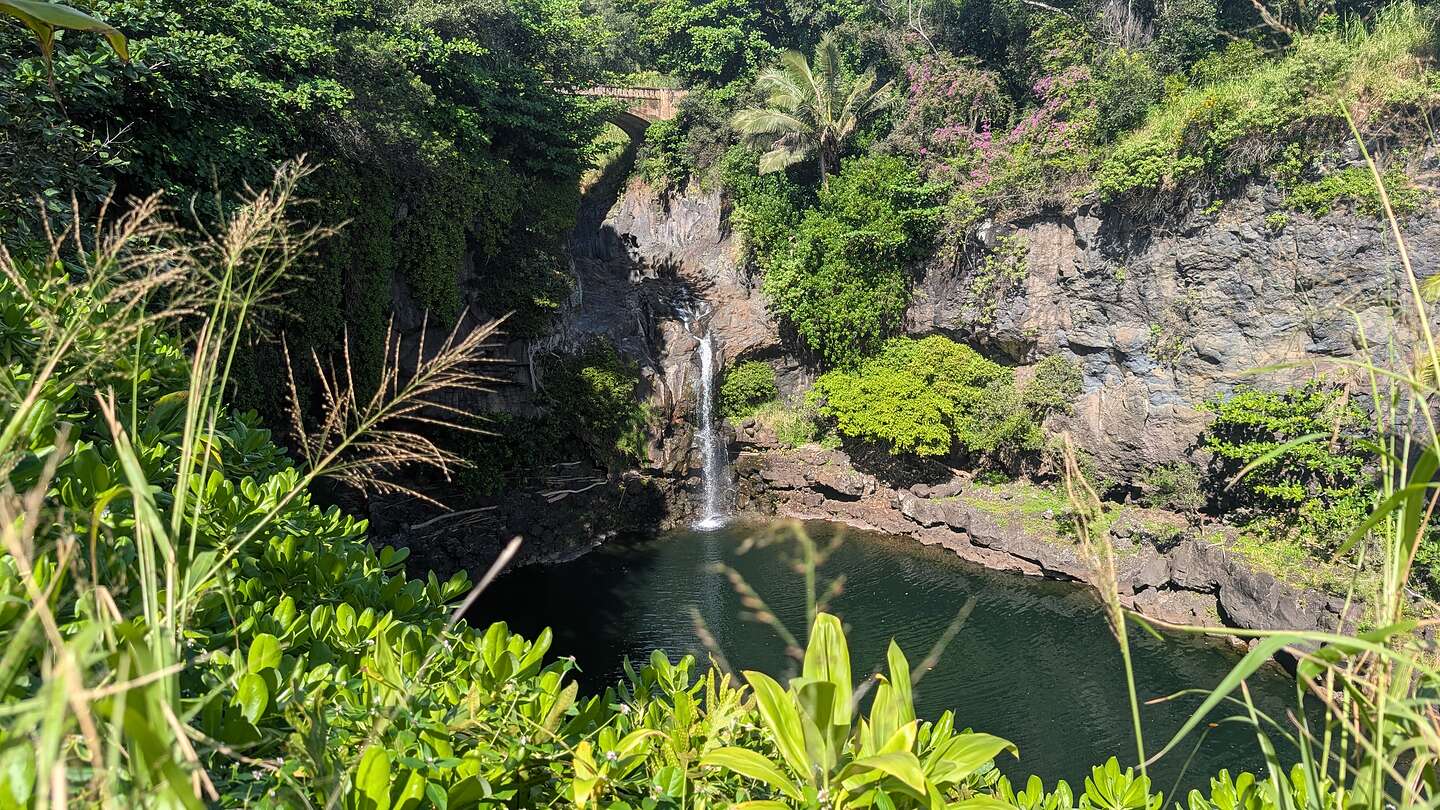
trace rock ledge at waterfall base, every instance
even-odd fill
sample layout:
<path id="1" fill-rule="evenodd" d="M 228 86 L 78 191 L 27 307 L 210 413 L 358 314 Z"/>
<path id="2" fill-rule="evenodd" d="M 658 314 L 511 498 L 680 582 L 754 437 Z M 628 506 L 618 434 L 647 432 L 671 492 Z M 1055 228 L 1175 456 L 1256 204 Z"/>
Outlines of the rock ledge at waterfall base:
<path id="1" fill-rule="evenodd" d="M 989 568 L 1032 576 L 1096 584 L 1076 540 L 1055 534 L 1054 508 L 1037 514 L 1035 506 L 1001 492 L 998 498 L 961 474 L 946 483 L 897 487 L 855 468 L 846 452 L 813 446 L 796 449 L 780 449 L 763 428 L 747 422 L 738 428 L 733 463 L 738 480 L 739 507 L 744 514 L 841 522 L 855 528 L 911 537 L 924 544 L 944 547 L 962 558 Z M 1342 597 L 1290 585 L 1250 566 L 1211 532 L 1203 532 L 1176 514 L 1129 506 L 1108 530 L 1117 552 L 1117 584 L 1123 600 L 1136 611 L 1164 622 L 1264 630 L 1334 630 L 1346 603 Z M 1352 605 L 1347 624 L 1353 628 L 1360 611 Z"/>

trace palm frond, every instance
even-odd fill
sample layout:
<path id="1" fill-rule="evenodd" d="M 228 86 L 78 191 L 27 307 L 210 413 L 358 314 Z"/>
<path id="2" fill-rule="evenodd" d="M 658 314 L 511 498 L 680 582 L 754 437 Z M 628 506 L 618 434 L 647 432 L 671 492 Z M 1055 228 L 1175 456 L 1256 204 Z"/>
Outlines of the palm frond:
<path id="1" fill-rule="evenodd" d="M 763 154 L 758 162 L 758 174 L 766 174 L 776 172 L 807 159 L 811 150 L 797 145 L 781 145 Z"/>
<path id="2" fill-rule="evenodd" d="M 838 88 L 841 70 L 839 50 L 832 32 L 825 34 L 817 47 L 813 72 L 816 82 L 817 105 L 821 110 L 820 120 L 834 123 L 834 106 L 839 93 Z"/>
<path id="3" fill-rule="evenodd" d="M 826 110 L 822 109 L 822 90 L 807 58 L 798 51 L 791 50 L 784 53 L 781 58 L 781 70 L 790 75 L 796 86 L 802 89 L 801 97 L 807 106 L 812 106 L 817 110 L 816 119 L 823 126 Z"/>
<path id="4" fill-rule="evenodd" d="M 731 125 L 745 138 L 760 138 L 785 135 L 789 133 L 804 134 L 813 131 L 813 127 L 807 122 L 791 114 L 781 110 L 757 108 L 738 111 L 732 118 Z"/>
<path id="5" fill-rule="evenodd" d="M 761 72 L 757 77 L 755 86 L 757 91 L 765 97 L 767 106 L 790 110 L 797 110 L 805 104 L 810 92 L 808 80 L 801 76 L 797 76 L 790 70 L 772 67 Z"/>

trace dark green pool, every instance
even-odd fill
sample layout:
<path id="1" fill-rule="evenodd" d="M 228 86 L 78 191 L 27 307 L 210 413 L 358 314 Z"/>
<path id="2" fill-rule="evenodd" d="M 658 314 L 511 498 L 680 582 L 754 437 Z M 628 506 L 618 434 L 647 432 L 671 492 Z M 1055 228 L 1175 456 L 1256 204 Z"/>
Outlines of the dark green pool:
<path id="1" fill-rule="evenodd" d="M 846 586 L 831 608 L 847 623 L 856 676 L 883 668 L 886 644 L 894 636 L 914 665 L 924 657 L 971 596 L 977 601 L 971 616 L 915 692 L 919 714 L 933 718 L 946 708 L 955 710 L 958 724 L 1008 737 L 1020 746 L 1021 761 L 1001 760 L 1003 771 L 1081 782 L 1089 767 L 1114 754 L 1130 765 L 1134 752 L 1122 664 L 1094 594 L 1082 587 L 984 570 L 912 540 L 860 532 L 825 523 L 808 523 L 806 528 L 822 546 L 838 533 L 845 539 L 822 571 L 822 578 L 844 573 Z M 513 628 L 532 634 L 547 625 L 556 629 L 555 654 L 575 656 L 583 670 L 582 682 L 593 687 L 619 678 L 624 656 L 642 660 L 654 648 L 706 657 L 691 616 L 695 607 L 733 669 L 761 669 L 783 676 L 789 664 L 774 630 L 742 619 L 740 601 L 727 577 L 711 570 L 717 562 L 733 566 L 803 639 L 804 584 L 788 562 L 795 550 L 793 542 L 736 553 L 743 541 L 766 527 L 742 524 L 711 532 L 676 532 L 653 542 L 604 548 L 566 565 L 520 570 L 501 578 L 473 609 L 472 622 L 506 619 Z M 1131 636 L 1139 691 L 1143 700 L 1220 682 L 1239 655 L 1215 642 L 1175 637 L 1161 641 L 1138 631 Z M 1196 786 L 1219 768 L 1264 770 L 1252 733 L 1239 725 L 1223 724 L 1209 733 L 1186 770 L 1182 786 Z M 1267 667 L 1248 684 L 1261 709 L 1283 718 L 1294 699 L 1294 684 L 1278 667 Z M 1142 708 L 1150 750 L 1162 745 L 1198 703 L 1198 697 Z M 1198 737 L 1151 770 L 1158 787 L 1169 793 Z"/>

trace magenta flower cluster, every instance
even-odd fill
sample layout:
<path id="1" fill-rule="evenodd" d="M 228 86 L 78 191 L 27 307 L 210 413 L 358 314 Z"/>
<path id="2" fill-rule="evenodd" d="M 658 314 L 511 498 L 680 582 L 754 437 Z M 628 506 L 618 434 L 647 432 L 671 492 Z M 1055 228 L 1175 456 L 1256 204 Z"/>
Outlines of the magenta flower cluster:
<path id="1" fill-rule="evenodd" d="M 907 100 L 913 115 L 936 122 L 923 137 L 919 152 L 925 158 L 928 171 L 971 187 L 982 187 L 994 181 L 1002 163 L 1021 150 L 1041 159 L 1060 156 L 1083 143 L 1085 127 L 1094 119 L 1094 102 L 1086 91 L 1092 75 L 1085 66 L 1075 66 L 1058 73 L 1041 77 L 1031 88 L 1036 105 L 1010 127 L 996 130 L 982 108 L 984 87 L 964 83 L 967 76 L 938 72 L 928 60 L 909 67 L 910 87 Z"/>

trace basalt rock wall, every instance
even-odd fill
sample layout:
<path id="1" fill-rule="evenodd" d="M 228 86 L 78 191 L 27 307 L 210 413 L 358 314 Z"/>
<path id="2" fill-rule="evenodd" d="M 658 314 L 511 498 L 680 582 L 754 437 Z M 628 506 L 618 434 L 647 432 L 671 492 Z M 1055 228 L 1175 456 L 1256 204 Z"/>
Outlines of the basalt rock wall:
<path id="1" fill-rule="evenodd" d="M 1324 371 L 1343 378 L 1343 361 L 1380 357 L 1393 348 L 1403 353 L 1416 342 L 1415 322 L 1398 317 L 1409 289 L 1386 225 L 1373 217 L 1342 212 L 1316 219 L 1284 210 L 1276 190 L 1256 185 L 1215 212 L 1195 212 L 1177 224 L 1149 224 L 1096 203 L 1075 212 L 982 227 L 970 247 L 920 270 L 906 326 L 912 334 L 946 333 L 1010 364 L 1027 365 L 1055 352 L 1075 358 L 1084 370 L 1084 391 L 1067 426 L 1105 474 L 1120 481 L 1137 479 L 1157 464 L 1186 458 L 1207 419 L 1198 405 L 1241 384 L 1280 385 Z M 604 221 L 613 249 L 713 305 L 712 323 L 724 360 L 766 358 L 776 365 L 782 394 L 793 395 L 807 386 L 814 374 L 797 362 L 765 306 L 756 280 L 738 266 L 725 198 L 714 190 L 659 196 L 641 182 L 630 183 Z M 1428 209 L 1409 216 L 1403 227 L 1417 276 L 1432 274 L 1440 257 L 1440 217 Z M 1012 281 L 981 280 L 985 256 L 1003 239 L 1019 246 L 1021 266 Z M 661 359 L 658 373 L 675 389 L 691 356 L 683 352 Z"/>

